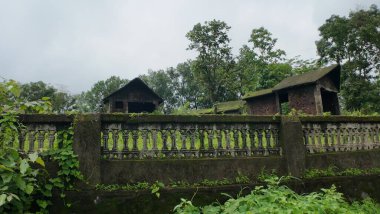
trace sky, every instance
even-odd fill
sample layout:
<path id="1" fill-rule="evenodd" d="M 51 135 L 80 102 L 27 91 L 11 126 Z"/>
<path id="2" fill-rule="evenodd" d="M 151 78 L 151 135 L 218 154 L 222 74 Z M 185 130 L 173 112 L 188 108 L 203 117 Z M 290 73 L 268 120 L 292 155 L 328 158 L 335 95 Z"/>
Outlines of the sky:
<path id="1" fill-rule="evenodd" d="M 0 0 L 0 77 L 4 79 L 13 79 L 22 83 L 33 82 L 41 80 L 52 85 L 61 90 L 75 94 L 88 90 L 98 81 L 106 79 L 113 75 L 128 79 L 132 79 L 151 70 L 163 69 L 176 66 L 177 64 L 196 57 L 196 53 L 187 49 L 189 42 L 185 35 L 196 24 L 215 19 L 224 21 L 231 27 L 229 34 L 234 55 L 238 54 L 240 46 L 247 44 L 252 29 L 262 27 L 268 29 L 278 41 L 276 47 L 285 50 L 289 58 L 299 56 L 303 59 L 312 59 L 317 58 L 315 43 L 319 38 L 318 28 L 333 14 L 347 16 L 351 10 L 368 9 L 371 4 L 380 5 L 380 0 L 271 0 L 162 0 L 158 1 L 138 0 L 131 1 L 125 0 L 74 0 L 58 1 L 36 0 Z"/>

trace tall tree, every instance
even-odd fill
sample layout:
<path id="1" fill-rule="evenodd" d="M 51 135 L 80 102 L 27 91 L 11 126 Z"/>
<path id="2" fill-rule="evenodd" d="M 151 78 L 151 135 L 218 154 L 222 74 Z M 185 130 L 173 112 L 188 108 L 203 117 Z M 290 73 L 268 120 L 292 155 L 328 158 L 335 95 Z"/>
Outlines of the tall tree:
<path id="1" fill-rule="evenodd" d="M 290 75 L 292 69 L 290 65 L 284 61 L 286 55 L 284 50 L 274 48 L 278 39 L 272 37 L 272 34 L 265 28 L 262 27 L 257 29 L 253 29 L 250 37 L 248 45 L 244 45 L 240 50 L 240 54 L 237 58 L 238 62 L 237 68 L 239 75 L 240 94 L 250 91 L 272 87 L 284 78 Z"/>
<path id="2" fill-rule="evenodd" d="M 328 63 L 334 62 L 342 65 L 342 84 L 341 88 L 344 106 L 348 110 L 363 110 L 367 112 L 375 111 L 380 112 L 380 106 L 379 108 L 380 98 L 379 94 L 380 88 L 376 83 L 379 79 L 380 67 L 380 12 L 376 5 L 372 5 L 368 10 L 363 10 L 351 11 L 348 17 L 344 17 L 333 15 L 319 28 L 321 39 L 316 42 L 318 52 L 321 62 Z"/>
<path id="3" fill-rule="evenodd" d="M 111 76 L 110 78 L 96 82 L 89 91 L 83 92 L 78 96 L 76 98 L 76 103 L 80 112 L 99 112 L 101 109 L 102 103 L 102 99 L 123 86 L 129 82 L 127 79 L 123 79 L 117 76 Z"/>
<path id="4" fill-rule="evenodd" d="M 225 22 L 216 20 L 207 21 L 203 24 L 199 23 L 194 26 L 192 30 L 187 33 L 186 36 L 190 41 L 189 50 L 194 50 L 199 54 L 192 63 L 194 75 L 199 83 L 199 87 L 203 88 L 206 96 L 205 106 L 209 106 L 218 101 L 223 101 L 236 98 L 236 94 L 233 85 L 235 77 L 234 66 L 234 62 L 229 43 L 230 39 L 228 36 L 228 32 L 230 28 Z"/>

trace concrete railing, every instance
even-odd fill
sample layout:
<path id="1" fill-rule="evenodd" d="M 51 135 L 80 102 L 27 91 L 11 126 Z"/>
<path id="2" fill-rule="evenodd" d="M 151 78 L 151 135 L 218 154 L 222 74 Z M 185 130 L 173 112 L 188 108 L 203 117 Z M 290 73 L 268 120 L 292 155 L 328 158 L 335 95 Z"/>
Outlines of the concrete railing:
<path id="1" fill-rule="evenodd" d="M 119 183 L 162 180 L 190 180 L 231 178 L 241 173 L 248 175 L 257 175 L 262 169 L 275 170 L 280 174 L 302 175 L 306 168 L 321 168 L 334 164 L 346 167 L 380 167 L 379 141 L 380 117 L 344 117 L 340 116 L 322 117 L 313 116 L 307 117 L 249 116 L 239 115 L 213 115 L 191 116 L 115 114 L 86 114 L 73 116 L 59 115 L 19 115 L 20 122 L 26 126 L 15 138 L 15 146 L 24 152 L 40 151 L 59 147 L 59 130 L 64 130 L 72 125 L 74 133 L 74 150 L 78 156 L 81 171 L 90 183 Z M 358 149 L 369 154 L 358 154 Z"/>

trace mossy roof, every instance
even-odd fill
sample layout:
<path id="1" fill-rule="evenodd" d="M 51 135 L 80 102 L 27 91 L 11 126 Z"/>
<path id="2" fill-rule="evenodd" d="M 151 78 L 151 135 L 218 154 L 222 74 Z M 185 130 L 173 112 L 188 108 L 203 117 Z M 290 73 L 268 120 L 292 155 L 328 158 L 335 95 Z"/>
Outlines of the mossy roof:
<path id="1" fill-rule="evenodd" d="M 273 87 L 273 91 L 276 91 L 284 89 L 301 85 L 304 85 L 316 82 L 318 80 L 330 73 L 334 71 L 340 71 L 340 66 L 338 65 L 332 65 L 327 67 L 326 67 L 316 70 L 304 73 L 304 74 L 289 77 L 281 81 L 280 83 Z"/>
<path id="2" fill-rule="evenodd" d="M 340 72 L 340 65 L 335 65 L 330 66 L 319 69 L 302 74 L 286 78 L 272 88 L 266 89 L 261 90 L 253 92 L 248 92 L 242 99 L 244 100 L 271 94 L 275 91 L 278 91 L 284 89 L 302 85 L 310 84 L 315 82 L 327 75 L 331 73 L 331 72 Z M 337 73 L 337 77 L 338 82 L 335 84 L 339 85 L 339 73 Z"/>
<path id="3" fill-rule="evenodd" d="M 232 101 L 217 103 L 213 106 L 216 108 L 216 112 L 219 113 L 230 111 L 239 110 L 244 107 L 245 103 L 246 102 L 242 100 L 238 100 L 236 101 Z"/>
<path id="4" fill-rule="evenodd" d="M 192 110 L 191 113 L 198 114 L 214 114 L 214 108 L 208 108 L 206 109 L 200 109 Z"/>
<path id="5" fill-rule="evenodd" d="M 272 88 L 268 88 L 270 89 L 265 89 L 253 92 L 249 92 L 243 96 L 242 100 L 243 98 L 243 100 L 256 97 L 267 95 L 272 93 L 272 91 L 273 93 Z"/>

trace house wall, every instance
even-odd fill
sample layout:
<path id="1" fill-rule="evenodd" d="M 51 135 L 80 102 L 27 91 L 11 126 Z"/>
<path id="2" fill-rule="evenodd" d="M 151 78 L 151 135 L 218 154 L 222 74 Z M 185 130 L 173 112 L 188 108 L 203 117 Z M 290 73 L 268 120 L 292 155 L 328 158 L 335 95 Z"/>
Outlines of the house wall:
<path id="1" fill-rule="evenodd" d="M 337 88 L 332 80 L 329 76 L 326 76 L 321 79 L 317 81 L 317 84 L 321 87 L 329 91 L 338 92 L 338 88 Z"/>
<path id="2" fill-rule="evenodd" d="M 288 90 L 289 106 L 292 110 L 292 108 L 299 110 L 307 114 L 311 114 L 315 115 L 323 113 L 322 112 L 322 103 L 319 89 L 317 88 L 315 84 L 311 84 L 313 85 L 309 85 L 301 87 L 293 88 Z"/>
<path id="3" fill-rule="evenodd" d="M 277 107 L 276 96 L 273 94 L 269 94 L 271 95 L 267 95 L 254 98 L 250 99 L 246 99 L 247 103 L 248 114 L 255 115 L 273 115 L 277 113 L 278 113 Z"/>
<path id="4" fill-rule="evenodd" d="M 141 87 L 135 87 L 133 88 L 129 88 L 127 92 L 127 90 L 123 90 L 115 94 L 109 98 L 108 108 L 109 112 L 119 112 L 128 113 L 128 102 L 138 102 L 153 103 L 156 107 L 157 108 L 159 104 L 159 100 L 149 92 L 145 89 Z M 115 102 L 118 101 L 122 101 L 123 103 L 124 108 L 121 110 L 115 108 Z"/>

